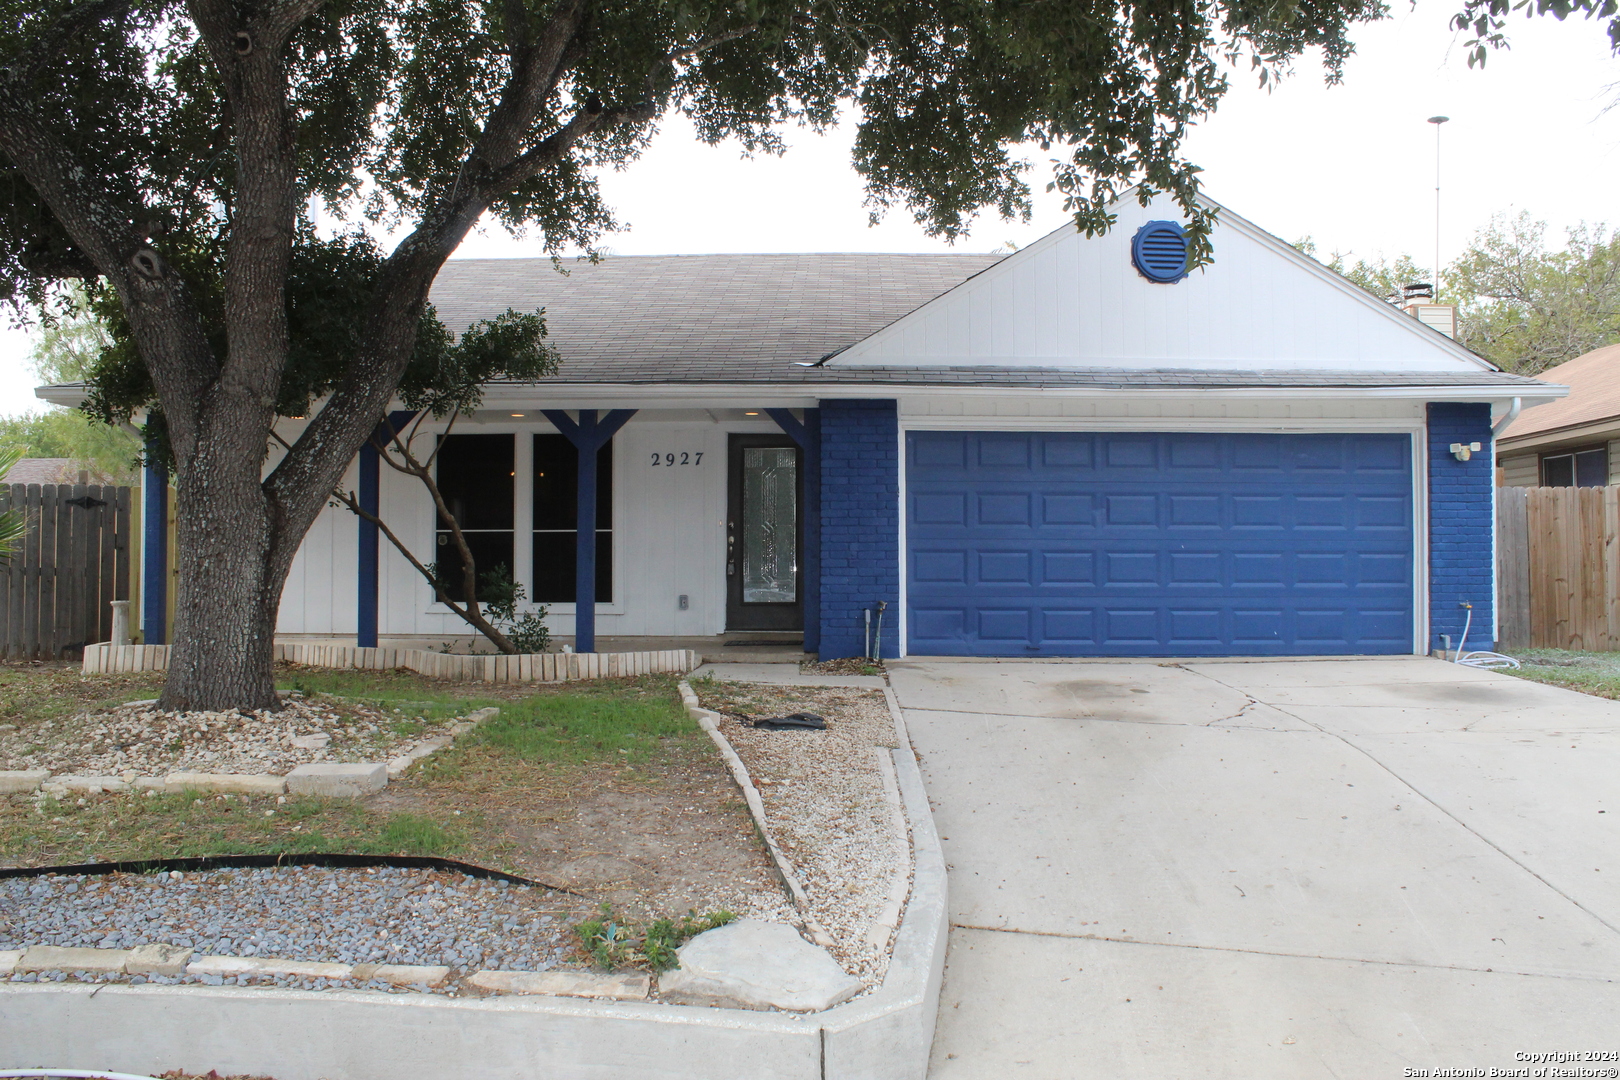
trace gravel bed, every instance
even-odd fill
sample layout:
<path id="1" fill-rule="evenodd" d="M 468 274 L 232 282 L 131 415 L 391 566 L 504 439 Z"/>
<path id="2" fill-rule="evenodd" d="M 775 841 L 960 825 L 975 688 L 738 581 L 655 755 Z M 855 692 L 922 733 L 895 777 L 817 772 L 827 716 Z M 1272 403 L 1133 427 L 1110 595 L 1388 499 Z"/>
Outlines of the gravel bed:
<path id="1" fill-rule="evenodd" d="M 0 949 L 23 949 L 37 944 L 90 948 L 129 948 L 148 943 L 164 943 L 208 954 L 351 963 L 442 965 L 452 968 L 452 980 L 431 992 L 458 994 L 456 979 L 483 968 L 540 972 L 564 964 L 575 948 L 572 925 L 586 916 L 588 904 L 565 893 L 445 872 L 398 868 L 286 867 L 143 875 L 54 875 L 0 880 Z M 320 989 L 335 985 L 400 991 L 376 980 L 367 984 L 287 977 L 79 976 L 100 981 L 242 985 L 251 983 Z M 60 973 L 11 975 L 12 983 L 69 978 Z"/>
<path id="2" fill-rule="evenodd" d="M 890 951 L 866 940 L 887 902 L 896 874 L 910 869 L 898 859 L 891 806 L 887 799 L 873 747 L 894 748 L 899 742 L 882 693 L 855 689 L 783 687 L 726 683 L 694 683 L 702 705 L 727 716 L 721 727 L 759 787 L 770 831 L 791 863 L 808 896 L 811 914 L 835 940 L 831 952 L 847 972 L 875 985 L 885 974 Z M 826 731 L 753 729 L 733 714 L 768 716 L 808 711 L 826 718 Z"/>
<path id="3" fill-rule="evenodd" d="M 445 734 L 454 719 L 428 720 L 409 710 L 384 708 L 324 697 L 308 699 L 288 694 L 281 710 L 273 712 L 163 712 L 146 703 L 130 703 L 103 713 L 81 713 L 65 719 L 41 721 L 17 730 L 0 724 L 0 770 L 48 769 L 58 774 L 159 776 L 175 771 L 284 774 L 298 765 L 315 762 L 385 761 L 409 749 L 424 738 Z"/>

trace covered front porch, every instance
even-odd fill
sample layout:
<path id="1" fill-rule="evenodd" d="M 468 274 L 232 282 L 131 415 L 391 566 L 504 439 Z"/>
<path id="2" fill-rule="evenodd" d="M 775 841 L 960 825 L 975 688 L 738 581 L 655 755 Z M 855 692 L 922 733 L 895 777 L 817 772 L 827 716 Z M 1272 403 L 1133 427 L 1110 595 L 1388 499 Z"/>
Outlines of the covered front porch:
<path id="1" fill-rule="evenodd" d="M 715 660 L 791 660 L 818 653 L 820 632 L 821 411 L 813 399 L 783 401 L 780 389 L 756 407 L 731 395 L 674 409 L 669 401 L 604 400 L 543 400 L 533 387 L 492 387 L 482 409 L 450 427 L 425 419 L 415 435 L 419 451 L 438 445 L 437 480 L 482 573 L 504 564 L 528 595 L 518 612 L 545 610 L 554 648 L 591 652 L 692 648 Z M 376 647 L 487 648 L 489 644 L 434 598 L 427 582 L 375 527 L 340 507 L 328 507 L 306 538 L 283 593 L 276 639 Z M 351 467 L 343 485 L 405 541 L 419 562 L 459 566 L 446 528 L 420 481 L 390 469 L 369 446 Z M 166 574 L 161 545 L 149 544 L 147 574 Z M 147 622 L 147 642 L 162 641 L 161 622 Z M 390 421 L 402 427 L 411 415 L 395 413 Z"/>

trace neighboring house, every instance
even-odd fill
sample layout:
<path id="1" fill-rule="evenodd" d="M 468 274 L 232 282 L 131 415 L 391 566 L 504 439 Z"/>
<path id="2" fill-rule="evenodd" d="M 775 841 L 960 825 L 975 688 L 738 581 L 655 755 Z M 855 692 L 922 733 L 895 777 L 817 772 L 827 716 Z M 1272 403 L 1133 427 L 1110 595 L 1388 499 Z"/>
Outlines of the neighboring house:
<path id="1" fill-rule="evenodd" d="M 1149 209 L 1121 203 L 1117 227 L 1093 239 L 1068 226 L 1011 255 L 729 255 L 612 258 L 558 275 L 546 260 L 454 260 L 443 269 L 431 298 L 448 326 L 542 306 L 564 362 L 557 377 L 533 384 L 497 383 L 441 450 L 438 475 L 484 568 L 506 561 L 534 600 L 548 604 L 553 633 L 650 637 L 803 634 L 806 649 L 830 658 L 863 652 L 867 614 L 885 603 L 886 654 L 1028 657 L 1424 653 L 1462 628 L 1462 602 L 1474 604 L 1474 627 L 1492 625 L 1492 418 L 1563 395 L 1560 387 L 1499 372 L 1442 334 L 1370 295 L 1231 212 L 1221 210 L 1213 266 L 1186 275 L 1184 241 L 1164 201 Z M 328 510 L 309 533 L 281 601 L 280 634 L 374 644 L 444 639 L 466 633 L 409 566 L 345 511 Z M 424 490 L 363 454 L 346 480 L 421 552 L 445 552 Z M 594 559 L 595 605 L 576 616 L 580 569 Z"/>
<path id="2" fill-rule="evenodd" d="M 45 485 L 72 484 L 78 482 L 80 470 L 76 460 L 67 458 L 21 458 L 4 477 L 4 484 Z"/>
<path id="3" fill-rule="evenodd" d="M 1603 486 L 1620 483 L 1620 344 L 1600 348 L 1543 372 L 1537 379 L 1569 387 L 1569 397 L 1517 417 L 1497 438 L 1498 483 L 1504 486 Z"/>

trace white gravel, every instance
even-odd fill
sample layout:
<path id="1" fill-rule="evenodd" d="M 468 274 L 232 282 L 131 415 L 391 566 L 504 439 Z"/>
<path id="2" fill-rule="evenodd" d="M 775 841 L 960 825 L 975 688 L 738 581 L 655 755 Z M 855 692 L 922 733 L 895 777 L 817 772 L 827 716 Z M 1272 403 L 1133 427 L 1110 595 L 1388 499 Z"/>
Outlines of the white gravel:
<path id="1" fill-rule="evenodd" d="M 692 684 L 703 706 L 725 715 L 720 728 L 743 760 L 760 791 L 768 826 L 805 888 L 812 916 L 833 938 L 832 954 L 847 971 L 872 985 L 881 980 L 887 968 L 889 949 L 867 940 L 874 924 L 883 911 L 898 872 L 909 874 L 909 866 L 898 861 L 893 814 L 872 748 L 898 746 L 895 728 L 880 691 L 699 682 Z M 731 714 L 770 716 L 800 711 L 815 713 L 827 719 L 826 731 L 753 729 Z"/>
<path id="2" fill-rule="evenodd" d="M 209 954 L 336 962 L 450 966 L 454 977 L 439 993 L 458 993 L 455 980 L 482 968 L 543 972 L 564 963 L 574 947 L 573 924 L 590 913 L 589 902 L 559 892 L 441 871 L 395 868 L 286 867 L 158 874 L 58 875 L 0 880 L 0 949 L 23 949 L 37 944 L 88 948 L 127 948 L 159 942 Z M 107 977 L 114 981 L 243 985 L 253 982 L 320 989 L 327 981 L 282 977 Z M 55 975 L 12 975 L 11 982 L 30 982 Z"/>
<path id="3" fill-rule="evenodd" d="M 131 703 L 103 713 L 82 713 L 62 719 L 40 721 L 15 730 L 0 731 L 0 770 L 48 769 L 58 774 L 159 776 L 175 771 L 284 774 L 301 763 L 386 761 L 428 737 L 446 734 L 454 718 L 424 720 L 417 712 L 322 697 L 310 699 L 290 695 L 277 712 L 162 712 L 148 703 Z"/>

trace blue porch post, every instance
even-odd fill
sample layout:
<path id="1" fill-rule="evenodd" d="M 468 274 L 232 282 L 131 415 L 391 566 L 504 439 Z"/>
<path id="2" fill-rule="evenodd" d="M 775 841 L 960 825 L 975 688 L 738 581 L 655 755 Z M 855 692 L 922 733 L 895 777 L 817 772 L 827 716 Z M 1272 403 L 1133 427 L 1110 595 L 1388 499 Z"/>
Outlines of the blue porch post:
<path id="1" fill-rule="evenodd" d="M 819 654 L 821 632 L 820 606 L 821 504 L 821 464 L 820 409 L 806 408 L 802 424 L 789 409 L 770 408 L 765 411 L 800 448 L 804 470 L 803 479 L 804 491 L 803 552 L 801 550 L 804 652 Z"/>
<path id="2" fill-rule="evenodd" d="M 577 423 L 561 410 L 541 410 L 578 451 L 576 534 L 575 652 L 595 652 L 597 481 L 596 454 L 634 414 L 636 410 L 613 410 L 599 421 L 597 410 L 580 409 Z"/>
<path id="3" fill-rule="evenodd" d="M 141 625 L 143 642 L 147 644 L 166 644 L 168 576 L 168 476 L 166 468 L 156 460 L 154 441 L 149 437 L 146 442 L 146 462 L 143 478 L 142 604 Z"/>
<path id="4" fill-rule="evenodd" d="M 363 518 L 358 518 L 357 583 L 357 647 L 376 648 L 378 642 L 380 532 L 376 524 Z M 375 516 L 380 516 L 380 454 L 369 440 L 361 448 L 358 459 L 359 472 L 357 497 L 362 509 Z M 412 411 L 397 411 L 389 414 L 387 423 L 378 426 L 374 437 L 385 441 L 399 431 L 416 415 Z"/>

